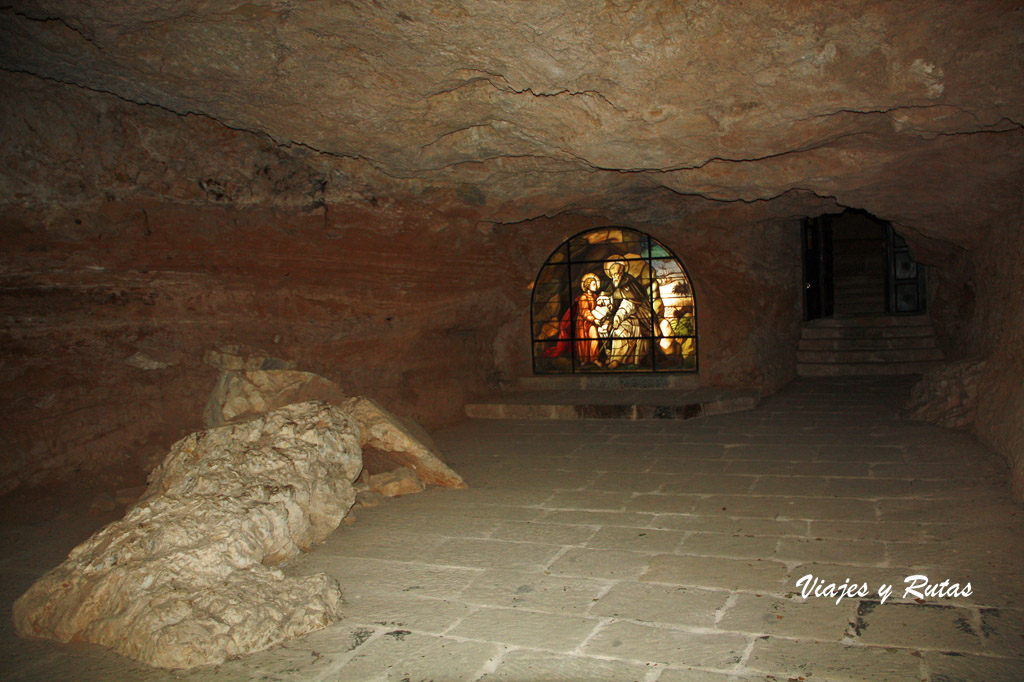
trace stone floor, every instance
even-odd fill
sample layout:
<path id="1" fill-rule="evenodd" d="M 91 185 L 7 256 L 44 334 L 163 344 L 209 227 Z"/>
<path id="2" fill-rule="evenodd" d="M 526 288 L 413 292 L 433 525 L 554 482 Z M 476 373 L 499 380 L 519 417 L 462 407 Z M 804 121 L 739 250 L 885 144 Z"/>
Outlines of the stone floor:
<path id="1" fill-rule="evenodd" d="M 967 435 L 898 419 L 897 411 L 911 384 L 898 379 L 801 379 L 752 411 L 681 421 L 471 421 L 435 435 L 450 462 L 472 486 L 462 491 L 435 489 L 355 512 L 356 520 L 286 568 L 293 573 L 325 571 L 340 579 L 348 602 L 346 619 L 330 628 L 262 653 L 209 668 L 175 672 L 151 670 L 93 646 L 21 640 L 12 634 L 9 602 L 103 520 L 57 509 L 52 517 L 5 518 L 2 524 L 0 678 L 7 680 L 108 680 L 497 681 L 570 680 L 748 682 L 753 680 L 993 682 L 1024 680 L 1024 509 L 1010 501 L 1003 462 Z M 828 582 L 867 584 L 849 598 L 802 597 L 798 581 L 807 574 Z M 905 576 L 972 586 L 969 596 L 904 595 Z M 877 592 L 883 583 L 894 587 L 884 604 Z"/>

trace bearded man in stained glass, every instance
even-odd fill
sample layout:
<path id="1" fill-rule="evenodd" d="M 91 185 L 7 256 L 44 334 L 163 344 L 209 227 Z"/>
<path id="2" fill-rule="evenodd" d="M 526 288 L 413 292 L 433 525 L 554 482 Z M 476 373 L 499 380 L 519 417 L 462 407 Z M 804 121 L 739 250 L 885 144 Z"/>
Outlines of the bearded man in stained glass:
<path id="1" fill-rule="evenodd" d="M 621 366 L 630 367 L 640 367 L 651 350 L 651 338 L 654 325 L 654 311 L 652 305 L 652 295 L 657 295 L 657 290 L 643 286 L 629 270 L 626 260 L 619 257 L 607 259 L 604 264 L 604 272 L 611 281 L 610 294 L 614 304 L 614 312 L 611 324 L 611 332 L 612 340 L 608 368 L 613 369 Z"/>

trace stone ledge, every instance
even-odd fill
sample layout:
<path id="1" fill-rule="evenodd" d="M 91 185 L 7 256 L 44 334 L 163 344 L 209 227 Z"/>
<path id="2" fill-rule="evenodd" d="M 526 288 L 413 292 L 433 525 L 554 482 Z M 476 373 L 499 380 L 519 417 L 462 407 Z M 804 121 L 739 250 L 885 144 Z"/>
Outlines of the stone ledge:
<path id="1" fill-rule="evenodd" d="M 482 419 L 518 419 L 541 420 L 596 419 L 650 420 L 657 419 L 681 420 L 753 409 L 761 399 L 757 391 L 699 389 L 692 391 L 658 390 L 638 391 L 596 391 L 564 390 L 512 392 L 489 400 L 467 403 L 465 410 L 467 417 Z"/>
<path id="2" fill-rule="evenodd" d="M 618 391 L 641 390 L 694 390 L 700 388 L 700 377 L 695 371 L 686 373 L 620 373 L 616 374 L 584 373 L 568 375 L 537 375 L 517 378 L 516 383 L 517 389 L 525 391 L 581 390 L 614 390 Z"/>

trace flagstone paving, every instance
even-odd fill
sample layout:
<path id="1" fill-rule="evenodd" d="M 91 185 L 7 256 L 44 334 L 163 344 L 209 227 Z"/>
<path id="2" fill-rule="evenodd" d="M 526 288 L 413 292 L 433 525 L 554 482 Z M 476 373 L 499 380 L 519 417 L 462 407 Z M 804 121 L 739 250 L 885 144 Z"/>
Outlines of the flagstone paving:
<path id="1" fill-rule="evenodd" d="M 149 669 L 95 647 L 18 639 L 10 626 L 10 602 L 103 519 L 77 515 L 3 521 L 3 622 L 0 626 L 0 678 L 7 680 L 253 680 L 360 682 L 590 680 L 661 682 L 747 682 L 765 680 L 955 682 L 1024 680 L 1024 508 L 1011 501 L 1003 461 L 968 435 L 899 419 L 899 406 L 909 390 L 908 379 L 800 379 L 752 411 L 683 421 L 560 421 L 472 420 L 434 435 L 450 463 L 472 487 L 460 491 L 436 489 L 353 511 L 356 519 L 284 569 L 291 574 L 325 571 L 337 577 L 346 593 L 346 618 L 329 628 L 261 653 L 212 667 L 176 672 Z M 908 575 L 927 582 L 916 595 L 903 593 Z M 803 597 L 803 584 L 818 585 L 821 596 Z M 893 586 L 884 603 L 878 589 Z"/>

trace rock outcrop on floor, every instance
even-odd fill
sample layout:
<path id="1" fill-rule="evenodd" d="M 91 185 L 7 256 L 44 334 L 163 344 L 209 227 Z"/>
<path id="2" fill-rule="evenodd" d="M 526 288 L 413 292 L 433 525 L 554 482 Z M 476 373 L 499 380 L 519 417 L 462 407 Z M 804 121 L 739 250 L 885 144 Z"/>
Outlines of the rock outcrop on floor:
<path id="1" fill-rule="evenodd" d="M 258 414 L 291 404 L 311 400 L 320 400 L 339 405 L 346 397 L 344 390 L 335 383 L 321 376 L 307 372 L 284 369 L 268 370 L 229 370 L 221 373 L 204 411 L 204 423 L 209 429 L 250 418 Z"/>
<path id="2" fill-rule="evenodd" d="M 153 472 L 149 491 L 120 521 L 114 522 L 74 549 L 64 563 L 44 576 L 14 603 L 14 619 L 18 632 L 25 636 L 97 643 L 152 666 L 183 668 L 216 663 L 240 654 L 257 651 L 324 626 L 340 617 L 341 590 L 335 579 L 323 574 L 291 579 L 272 566 L 321 541 L 336 528 L 355 500 L 352 483 L 362 470 L 359 427 L 353 417 L 326 402 L 312 401 L 286 406 L 247 421 L 189 435 L 174 445 L 164 463 Z"/>
<path id="3" fill-rule="evenodd" d="M 423 484 L 454 488 L 465 488 L 466 484 L 460 475 L 445 464 L 429 436 L 416 423 L 401 420 L 371 399 L 363 397 L 354 397 L 343 402 L 341 408 L 360 425 L 361 437 L 360 444 L 363 450 L 365 464 L 369 473 L 374 474 L 390 471 L 403 467 L 412 470 Z"/>
<path id="4" fill-rule="evenodd" d="M 296 402 L 317 399 L 337 405 L 358 424 L 364 464 L 369 474 L 380 474 L 404 467 L 414 472 L 423 484 L 454 488 L 467 487 L 461 476 L 446 465 L 429 435 L 415 422 L 401 419 L 370 398 L 358 396 L 349 398 L 338 384 L 316 374 L 291 370 L 254 370 L 250 371 L 226 371 L 221 374 L 205 408 L 204 420 L 207 425 L 213 427 L 248 418 L 256 414 Z"/>
<path id="5" fill-rule="evenodd" d="M 904 413 L 907 418 L 919 421 L 927 421 L 949 428 L 967 428 L 973 425 L 977 413 L 979 386 L 987 365 L 985 360 L 972 359 L 958 362 L 948 363 L 927 372 L 912 390 L 910 399 L 904 407 Z"/>

